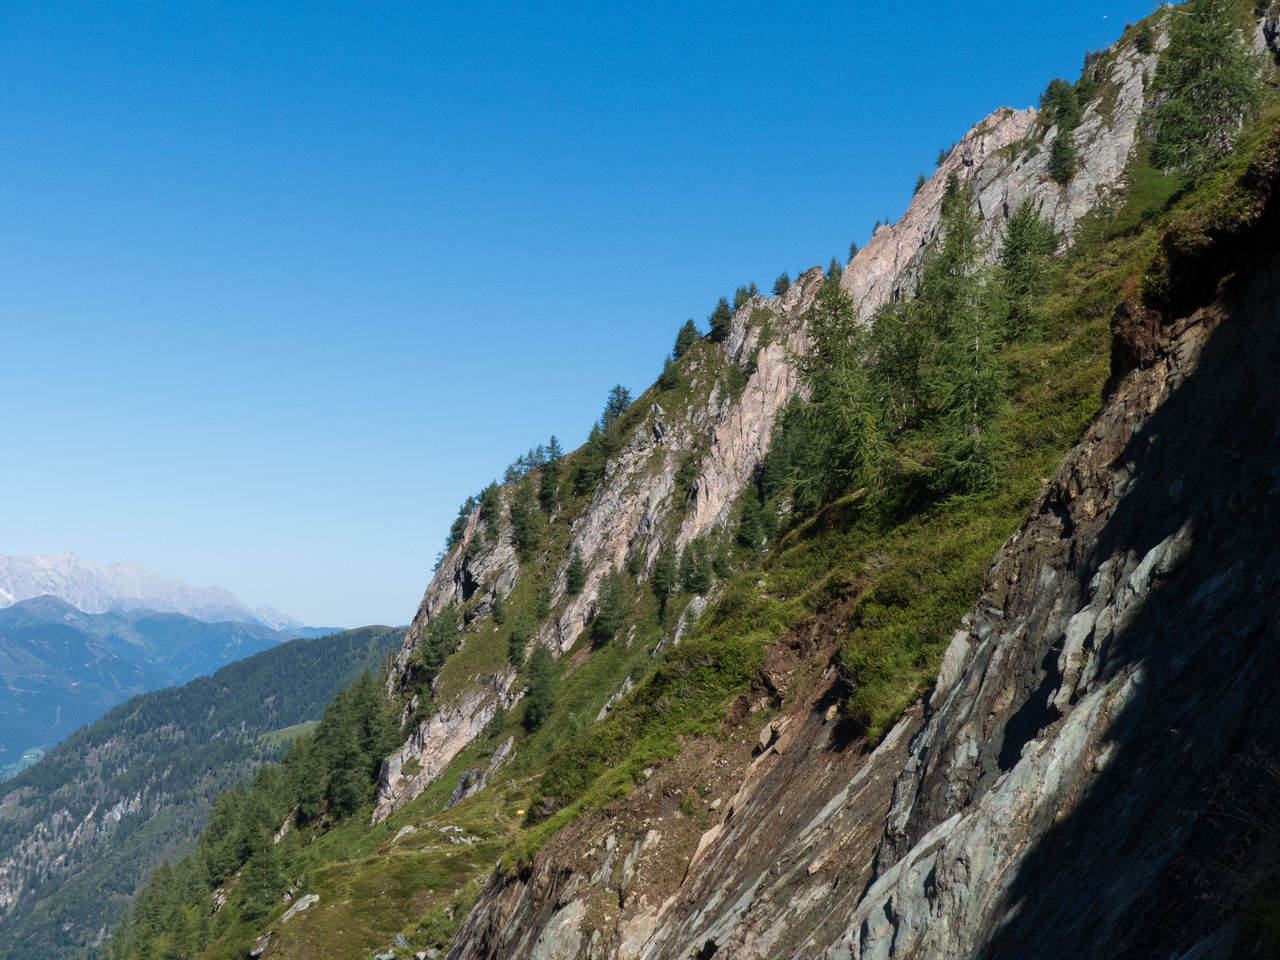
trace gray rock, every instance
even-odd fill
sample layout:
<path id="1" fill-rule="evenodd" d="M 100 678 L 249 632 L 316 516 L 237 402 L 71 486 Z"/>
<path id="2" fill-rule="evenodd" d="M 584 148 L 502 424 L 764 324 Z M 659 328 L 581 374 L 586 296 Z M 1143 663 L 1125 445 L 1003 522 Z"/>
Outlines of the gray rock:
<path id="1" fill-rule="evenodd" d="M 304 896 L 296 901 L 282 916 L 280 922 L 282 924 L 290 920 L 293 916 L 306 910 L 315 903 L 319 902 L 320 898 L 317 894 L 312 893 Z"/>

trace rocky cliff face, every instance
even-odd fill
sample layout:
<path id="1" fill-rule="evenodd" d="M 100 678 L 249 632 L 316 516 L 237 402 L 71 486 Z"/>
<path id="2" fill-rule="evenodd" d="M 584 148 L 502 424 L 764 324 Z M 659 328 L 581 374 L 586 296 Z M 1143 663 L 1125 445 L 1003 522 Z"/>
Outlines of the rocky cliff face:
<path id="1" fill-rule="evenodd" d="M 1078 158 L 1076 174 L 1063 186 L 1049 177 L 1050 148 L 1058 128 L 1037 126 L 1037 111 L 1000 108 L 972 129 L 954 148 L 922 188 L 896 223 L 882 226 L 856 256 L 840 281 L 867 319 L 884 300 L 911 293 L 922 250 L 935 239 L 947 180 L 953 174 L 972 183 L 983 215 L 985 237 L 996 248 L 1004 222 L 1023 201 L 1029 199 L 1067 242 L 1080 218 L 1114 199 L 1123 186 L 1124 170 L 1137 136 L 1144 100 L 1144 78 L 1152 76 L 1167 37 L 1159 33 L 1151 54 L 1143 55 L 1130 45 L 1118 44 L 1100 58 L 1096 67 L 1101 93 L 1087 105 L 1072 137 Z"/>
<path id="2" fill-rule="evenodd" d="M 633 428 L 622 449 L 610 460 L 588 506 L 573 523 L 567 556 L 576 548 L 585 560 L 586 584 L 579 594 L 566 593 L 567 557 L 554 574 L 549 604 L 555 615 L 540 626 L 533 642 L 544 642 L 558 655 L 567 649 L 595 614 L 599 586 L 607 572 L 624 564 L 633 548 L 644 551 L 641 579 L 648 575 L 664 541 L 679 549 L 728 517 L 729 509 L 762 464 L 779 410 L 797 389 L 797 375 L 788 358 L 806 348 L 804 318 L 824 277 L 817 267 L 801 276 L 782 297 L 754 297 L 737 311 L 730 334 L 712 353 L 690 364 L 688 402 L 679 410 L 648 402 L 644 418 Z M 442 705 L 384 765 L 374 818 L 376 823 L 415 798 L 489 722 L 499 702 L 510 707 L 520 695 L 511 688 L 516 671 L 506 670 L 481 678 L 455 702 Z M 446 606 L 476 600 L 476 613 L 490 610 L 494 598 L 508 595 L 520 577 L 520 566 L 505 515 L 495 541 L 481 544 L 479 510 L 469 518 L 461 541 L 447 554 L 428 588 L 393 665 L 389 688 L 397 690 L 426 624 Z M 721 374 L 726 364 L 745 366 L 750 355 L 756 362 L 741 391 L 729 397 Z M 693 457 L 697 468 L 686 498 L 676 485 L 675 475 L 686 457 Z M 419 770 L 411 776 L 403 773 L 412 760 Z"/>
<path id="3" fill-rule="evenodd" d="M 843 693 L 828 663 L 836 642 L 819 630 L 790 638 L 770 652 L 770 668 L 798 678 L 793 700 L 753 738 L 686 742 L 675 774 L 660 769 L 626 799 L 565 829 L 524 869 L 492 878 L 456 939 L 449 958 L 698 958 L 1224 957 L 1234 949 L 1233 915 L 1244 889 L 1275 866 L 1255 839 L 1275 830 L 1274 775 L 1280 732 L 1280 646 L 1275 614 L 1280 578 L 1270 555 L 1280 529 L 1280 422 L 1273 402 L 1280 274 L 1273 209 L 1268 223 L 1214 262 L 1235 275 L 1222 287 L 1210 276 L 1158 318 L 1138 369 L 1118 369 L 1108 402 L 996 558 L 975 608 L 960 623 L 932 692 L 869 754 L 860 749 L 836 708 Z M 1146 60 L 1132 51 L 1110 57 L 1115 100 L 1087 115 L 1076 138 L 1092 182 L 1063 189 L 999 150 L 1030 130 L 1031 117 L 1002 111 L 964 140 L 947 164 L 963 175 L 965 150 L 988 217 L 1030 192 L 1065 227 L 1114 187 L 1133 139 Z M 928 242 L 941 193 L 935 177 L 899 224 L 882 230 L 854 260 L 841 283 L 867 308 L 909 279 L 919 244 Z M 680 804 L 680 785 L 697 780 L 714 800 L 696 816 Z M 743 730 L 751 707 L 735 705 L 730 722 Z"/>
<path id="4" fill-rule="evenodd" d="M 736 313 L 731 333 L 713 360 L 743 365 L 753 353 L 757 363 L 740 395 L 726 396 L 709 360 L 691 370 L 690 402 L 681 410 L 668 410 L 654 403 L 622 449 L 609 463 L 587 509 L 573 524 L 571 544 L 586 560 L 586 587 L 576 596 L 565 595 L 566 558 L 555 574 L 551 605 L 557 616 L 541 626 L 535 638 L 560 654 L 594 615 L 600 581 L 638 546 L 645 554 L 641 580 L 651 569 L 663 541 L 680 548 L 728 518 L 729 509 L 753 477 L 766 454 L 778 412 L 799 387 L 790 357 L 807 349 L 804 318 L 823 278 L 817 267 L 801 276 L 782 297 L 754 297 Z M 1064 187 L 1047 177 L 1048 147 L 1058 131 L 1037 127 L 1036 111 L 1001 108 L 968 132 L 921 190 L 898 222 L 881 228 L 844 270 L 841 281 L 866 320 L 887 300 L 910 293 L 923 251 L 935 239 L 947 180 L 952 174 L 975 183 L 993 253 L 1005 218 L 1029 196 L 1066 238 L 1080 217 L 1117 194 L 1143 103 L 1143 74 L 1154 69 L 1156 55 L 1141 56 L 1130 45 L 1116 47 L 1098 65 L 1103 93 L 1088 105 L 1075 137 L 1080 160 L 1079 174 Z M 487 723 L 500 701 L 509 707 L 518 696 L 510 687 L 514 671 L 478 679 L 471 692 L 422 725 L 386 763 L 375 816 L 377 821 L 412 800 Z M 393 667 L 388 687 L 399 689 L 425 624 L 445 606 L 475 599 L 478 614 L 512 590 L 521 573 L 508 526 L 503 523 L 496 541 L 480 547 L 478 511 L 470 517 L 462 540 L 446 555 L 424 596 Z M 686 455 L 696 459 L 696 477 L 685 500 L 679 496 L 674 476 Z M 403 776 L 404 765 L 417 763 L 422 773 Z"/>

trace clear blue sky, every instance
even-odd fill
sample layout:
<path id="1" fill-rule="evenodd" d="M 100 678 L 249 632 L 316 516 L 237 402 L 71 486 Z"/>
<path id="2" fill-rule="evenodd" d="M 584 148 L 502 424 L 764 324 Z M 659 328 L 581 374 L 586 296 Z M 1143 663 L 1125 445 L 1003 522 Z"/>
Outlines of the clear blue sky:
<path id="1" fill-rule="evenodd" d="M 1070 3 L 818 4 L 788 12 L 776 4 L 492 4 L 9 0 L 0 11 L 0 362 L 5 454 L 0 460 L 0 553 L 75 551 L 90 560 L 132 559 L 160 573 L 232 589 L 248 604 L 270 603 L 315 625 L 409 621 L 456 508 L 521 451 L 555 433 L 569 449 L 581 442 L 614 382 L 638 392 L 654 379 L 683 319 L 704 320 L 720 294 L 822 263 L 866 238 L 876 218 L 898 216 L 939 150 L 999 105 L 1030 106 L 1053 75 L 1077 76 L 1085 49 L 1105 46 L 1150 9 L 1148 0 Z"/>

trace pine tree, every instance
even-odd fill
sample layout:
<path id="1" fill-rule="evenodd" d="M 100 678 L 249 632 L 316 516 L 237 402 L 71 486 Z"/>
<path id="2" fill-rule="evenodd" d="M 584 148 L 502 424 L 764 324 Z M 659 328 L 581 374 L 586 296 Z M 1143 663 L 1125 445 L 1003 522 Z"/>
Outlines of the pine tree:
<path id="1" fill-rule="evenodd" d="M 681 557 L 680 578 L 683 589 L 694 594 L 705 595 L 711 588 L 711 564 L 706 552 L 706 544 L 699 538 L 686 545 Z"/>
<path id="2" fill-rule="evenodd" d="M 429 686 L 438 674 L 446 659 L 456 648 L 458 640 L 458 615 L 456 606 L 449 605 L 444 607 L 430 619 L 421 632 L 417 648 L 422 673 L 425 685 Z"/>
<path id="3" fill-rule="evenodd" d="M 660 390 L 667 391 L 674 389 L 680 385 L 681 381 L 679 368 L 670 355 L 664 359 L 663 369 L 658 379 L 657 384 Z"/>
<path id="4" fill-rule="evenodd" d="M 611 388 L 600 422 L 601 432 L 606 434 L 631 405 L 632 400 L 629 390 L 620 384 Z"/>
<path id="5" fill-rule="evenodd" d="M 539 505 L 545 513 L 550 514 L 557 503 L 559 484 L 563 467 L 562 460 L 563 452 L 555 435 L 551 436 L 546 453 L 546 461 L 540 471 L 538 497 Z"/>
<path id="6" fill-rule="evenodd" d="M 446 551 L 450 550 L 461 541 L 465 533 L 466 526 L 472 513 L 479 502 L 475 496 L 469 496 L 460 507 L 458 514 L 451 526 L 445 547 Z"/>
<path id="7" fill-rule="evenodd" d="M 931 382 L 934 408 L 942 414 L 941 449 L 934 465 L 935 487 L 941 493 L 968 494 L 988 489 L 995 479 L 999 443 L 992 427 L 1005 399 L 1005 375 L 1001 353 L 1001 321 L 1007 309 L 1001 301 L 1000 290 L 982 266 L 983 243 L 972 187 L 951 183 L 943 210 L 943 243 L 922 273 L 933 283 L 923 286 L 918 296 L 927 315 L 932 314 L 940 337 Z"/>
<path id="8" fill-rule="evenodd" d="M 531 732 L 539 728 L 551 714 L 555 699 L 555 661 L 546 645 L 539 642 L 534 648 L 528 660 L 526 692 L 524 698 L 525 710 L 523 722 L 526 729 Z"/>
<path id="9" fill-rule="evenodd" d="M 720 342 L 727 338 L 731 329 L 733 314 L 727 298 L 721 297 L 709 318 L 710 324 L 710 336 L 713 342 Z"/>
<path id="10" fill-rule="evenodd" d="M 861 486 L 873 485 L 880 473 L 887 445 L 879 424 L 863 360 L 866 350 L 866 331 L 858 322 L 856 309 L 849 295 L 834 281 L 822 285 L 809 316 L 811 350 L 800 362 L 800 374 L 810 392 L 810 405 L 806 408 L 815 442 L 812 454 L 816 462 L 804 481 L 819 499 Z"/>
<path id="11" fill-rule="evenodd" d="M 585 566 L 582 555 L 579 549 L 575 548 L 571 557 L 566 576 L 566 592 L 571 595 L 580 594 L 585 584 L 586 575 Z"/>
<path id="12" fill-rule="evenodd" d="M 659 603 L 659 620 L 665 620 L 668 601 L 677 581 L 676 560 L 673 549 L 670 544 L 664 544 L 659 551 L 649 582 L 651 591 Z"/>
<path id="13" fill-rule="evenodd" d="M 1060 184 L 1067 184 L 1074 176 L 1076 161 L 1076 153 L 1073 140 L 1073 131 L 1061 129 L 1055 138 L 1051 146 L 1048 169 L 1051 179 Z"/>
<path id="14" fill-rule="evenodd" d="M 590 634 L 593 644 L 598 646 L 614 638 L 625 617 L 626 609 L 623 577 L 618 571 L 612 570 L 602 578 L 597 596 L 597 611 L 592 621 Z"/>
<path id="15" fill-rule="evenodd" d="M 519 621 L 512 626 L 508 639 L 508 660 L 519 669 L 523 665 L 525 658 L 525 649 L 532 634 L 524 621 Z"/>
<path id="16" fill-rule="evenodd" d="M 673 359 L 678 362 L 701 336 L 693 320 L 689 318 L 678 332 L 672 353 Z"/>
<path id="17" fill-rule="evenodd" d="M 540 544 L 541 534 L 541 519 L 538 507 L 538 500 L 531 481 L 527 477 L 518 483 L 514 492 L 509 510 L 512 527 L 512 534 L 519 558 L 523 563 L 531 560 Z"/>
<path id="18" fill-rule="evenodd" d="M 760 513 L 761 509 L 758 499 L 753 495 L 748 495 L 744 500 L 736 533 L 736 539 L 738 543 L 749 550 L 753 556 L 758 555 L 762 546 L 762 535 L 760 523 Z"/>
<path id="19" fill-rule="evenodd" d="M 266 915 L 279 897 L 283 881 L 274 843 L 268 836 L 244 867 L 240 885 L 241 901 L 241 919 L 251 922 L 258 920 Z"/>
<path id="20" fill-rule="evenodd" d="M 773 287 L 773 295 L 778 296 L 784 295 L 791 286 L 791 280 L 789 274 L 785 271 L 778 276 Z"/>
<path id="21" fill-rule="evenodd" d="M 1009 335 L 1015 338 L 1037 330 L 1040 324 L 1038 304 L 1050 281 L 1057 238 L 1052 224 L 1039 215 L 1031 200 L 1027 197 L 1015 210 L 1008 222 L 1000 255 L 1000 278 L 1008 298 L 1010 326 Z"/>
<path id="22" fill-rule="evenodd" d="M 928 354 L 927 327 L 916 304 L 887 302 L 880 307 L 874 315 L 868 338 L 870 392 L 886 426 L 892 434 L 900 434 L 918 424 L 924 412 L 924 375 Z"/>
<path id="23" fill-rule="evenodd" d="M 1156 136 L 1151 156 L 1153 165 L 1162 168 L 1179 168 L 1195 178 L 1213 168 L 1233 149 L 1234 135 L 1246 117 L 1257 111 L 1262 91 L 1260 58 L 1245 46 L 1232 20 L 1232 6 L 1225 0 L 1189 0 L 1170 11 L 1169 47 L 1163 52 L 1152 85 L 1154 106 L 1147 119 Z"/>
<path id="24" fill-rule="evenodd" d="M 728 578 L 732 572 L 727 540 L 722 537 L 717 539 L 714 551 L 711 555 L 710 560 L 711 568 L 715 575 L 723 579 Z"/>
<path id="25" fill-rule="evenodd" d="M 492 482 L 482 490 L 479 500 L 480 519 L 485 525 L 486 537 L 491 540 L 496 540 L 499 534 L 499 524 L 501 509 L 501 500 L 498 485 Z"/>
<path id="26" fill-rule="evenodd" d="M 590 493 L 595 487 L 603 471 L 607 459 L 605 445 L 606 441 L 598 423 L 592 425 L 588 438 L 577 458 L 578 464 L 573 484 L 574 494 L 580 496 Z"/>
<path id="27" fill-rule="evenodd" d="M 1149 55 L 1154 51 L 1155 37 L 1150 25 L 1149 21 L 1144 19 L 1138 26 L 1134 36 L 1134 45 L 1137 52 L 1143 55 Z"/>
<path id="28" fill-rule="evenodd" d="M 1061 78 L 1053 78 L 1040 98 L 1041 111 L 1048 123 L 1059 128 L 1052 145 L 1049 162 L 1049 172 L 1052 179 L 1061 184 L 1065 184 L 1075 175 L 1076 153 L 1074 145 L 1074 132 L 1081 120 L 1081 109 L 1078 94 L 1071 83 Z"/>

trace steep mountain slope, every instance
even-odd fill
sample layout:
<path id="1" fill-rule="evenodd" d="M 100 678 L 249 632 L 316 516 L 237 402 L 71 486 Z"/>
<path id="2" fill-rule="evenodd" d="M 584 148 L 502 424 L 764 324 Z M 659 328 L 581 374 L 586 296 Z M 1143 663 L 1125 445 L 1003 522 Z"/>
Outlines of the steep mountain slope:
<path id="1" fill-rule="evenodd" d="M 1124 375 L 1082 442 L 1061 465 L 989 572 L 980 598 L 955 635 L 923 715 L 913 710 L 869 756 L 850 743 L 828 710 L 841 686 L 827 674 L 800 686 L 770 729 L 783 732 L 727 787 L 722 815 L 697 841 L 696 852 L 664 850 L 653 835 L 682 831 L 616 814 L 584 824 L 539 857 L 527 872 L 492 880 L 450 957 L 491 955 L 673 957 L 722 955 L 736 957 L 1170 957 L 1196 946 L 1206 956 L 1230 955 L 1243 894 L 1275 868 L 1270 852 L 1256 841 L 1274 827 L 1274 763 L 1280 731 L 1275 607 L 1280 585 L 1270 556 L 1280 519 L 1280 425 L 1271 399 L 1279 360 L 1276 239 L 1280 236 L 1280 136 L 1275 136 L 1253 170 L 1262 178 L 1256 222 L 1199 250 L 1240 269 L 1218 292 L 1216 272 L 1201 273 L 1158 323 L 1161 335 L 1147 364 Z M 688 868 L 665 902 L 651 898 L 664 858 Z"/>
<path id="2" fill-rule="evenodd" d="M 48 749 L 84 723 L 88 723 L 132 695 L 179 683 L 278 644 L 291 636 L 252 622 L 207 622 L 178 614 L 145 612 L 86 614 L 58 598 L 46 596 L 22 601 L 0 611 L 0 769 L 12 768 L 30 748 Z"/>
<path id="3" fill-rule="evenodd" d="M 823 278 L 816 269 L 802 276 L 783 296 L 753 298 L 736 312 L 719 362 L 753 368 L 738 396 L 728 396 L 714 376 L 697 379 L 703 360 L 691 364 L 692 396 L 683 409 L 674 409 L 651 390 L 634 405 L 642 412 L 623 450 L 610 461 L 603 481 L 569 525 L 549 587 L 552 616 L 541 624 L 532 642 L 545 642 L 558 654 L 567 650 L 595 613 L 599 588 L 606 574 L 639 550 L 638 580 L 650 576 L 664 543 L 678 553 L 696 538 L 729 525 L 732 505 L 759 476 L 780 410 L 800 387 L 793 358 L 807 349 L 805 321 Z M 1157 52 L 1142 54 L 1127 42 L 1096 62 L 1105 91 L 1086 108 L 1075 136 L 1081 158 L 1080 172 L 1064 187 L 1047 177 L 1048 149 L 1058 130 L 1038 124 L 1035 110 L 999 109 L 971 130 L 948 155 L 896 224 L 883 226 L 841 274 L 841 282 L 864 319 L 914 285 L 922 256 L 937 234 L 946 187 L 952 176 L 973 183 L 988 240 L 997 239 L 1013 209 L 1029 199 L 1059 232 L 1069 232 L 1079 218 L 1118 195 L 1143 105 L 1143 75 L 1155 69 Z M 437 702 L 437 711 L 387 763 L 375 813 L 378 820 L 414 798 L 489 721 L 499 702 L 512 706 L 514 672 L 507 669 L 469 683 L 452 702 Z M 412 686 L 411 660 L 429 620 L 449 605 L 474 604 L 468 616 L 479 616 L 491 608 L 494 598 L 510 594 L 521 575 L 509 528 L 503 527 L 496 543 L 484 544 L 478 510 L 470 517 L 461 541 L 446 555 L 418 610 L 396 662 L 389 689 L 404 692 Z M 565 592 L 569 556 L 577 549 L 585 561 L 586 583 L 575 597 Z M 674 476 L 685 458 L 695 467 L 687 493 L 677 488 Z M 418 775 L 403 777 L 403 764 L 411 759 L 422 768 Z"/>
<path id="4" fill-rule="evenodd" d="M 1280 828 L 1264 791 L 1276 741 L 1268 652 L 1276 593 L 1266 560 L 1280 440 L 1266 390 L 1272 370 L 1279 134 L 1226 117 L 1204 142 L 1229 162 L 1196 182 L 1148 163 L 1161 106 L 1177 98 L 1159 58 L 1191 14 L 1229 17 L 1216 51 L 1240 46 L 1229 31 L 1259 12 L 1244 1 L 1163 9 L 1087 62 L 1078 82 L 1053 81 L 1038 112 L 997 111 L 958 143 L 897 224 L 881 229 L 835 281 L 815 268 L 774 298 L 740 290 L 737 313 L 718 308 L 712 335 L 680 351 L 659 382 L 626 410 L 610 408 L 585 445 L 561 460 L 531 456 L 462 507 L 446 553 L 386 681 L 406 738 L 360 795 L 294 820 L 296 765 L 256 797 L 264 823 L 299 823 L 291 841 L 263 832 L 241 857 L 185 863 L 162 880 L 197 889 L 185 899 L 156 880 L 112 956 L 168 951 L 274 958 L 446 951 L 454 958 L 1083 956 L 1215 956 L 1257 933 L 1237 922 L 1245 899 L 1276 913 L 1265 844 Z M 1016 223 L 1033 224 L 1046 271 L 1019 292 L 1010 262 Z M 168 928 L 200 923 L 199 937 L 177 938 Z"/>
<path id="5" fill-rule="evenodd" d="M 766 724 L 757 745 L 688 746 L 684 771 L 658 772 L 638 793 L 565 830 L 527 868 L 491 878 L 448 956 L 627 957 L 1139 957 L 1272 955 L 1276 930 L 1239 925 L 1243 901 L 1273 881 L 1274 783 L 1280 716 L 1275 707 L 1276 576 L 1269 558 L 1279 521 L 1280 429 L 1271 400 L 1280 357 L 1276 349 L 1280 136 L 1273 132 L 1246 170 L 1169 225 L 1123 286 L 1115 308 L 1113 391 L 1079 446 L 1061 464 L 989 572 L 977 604 L 960 624 L 922 711 L 913 710 L 868 754 L 835 712 L 846 682 L 825 666 L 835 644 L 830 621 L 778 648 L 768 669 L 793 678 L 780 716 Z M 716 799 L 714 807 L 673 802 L 693 777 Z"/>
<path id="6" fill-rule="evenodd" d="M 72 551 L 54 555 L 34 554 L 0 554 L 0 607 L 45 595 L 55 596 L 88 613 L 124 612 L 141 609 L 181 614 L 210 622 L 231 620 L 254 622 L 278 630 L 305 630 L 304 625 L 293 617 L 267 606 L 249 610 L 229 591 L 221 587 L 195 587 L 178 578 L 167 578 L 149 571 L 130 561 L 105 564 L 85 561 Z"/>
<path id="7" fill-rule="evenodd" d="M 135 697 L 70 736 L 33 767 L 0 786 L 0 956 L 80 956 L 118 920 L 147 870 L 165 859 L 189 851 L 218 791 L 245 778 L 264 761 L 277 759 L 297 724 L 316 720 L 337 691 L 367 669 L 379 670 L 402 631 L 372 626 L 315 639 L 294 639 L 183 685 Z"/>

